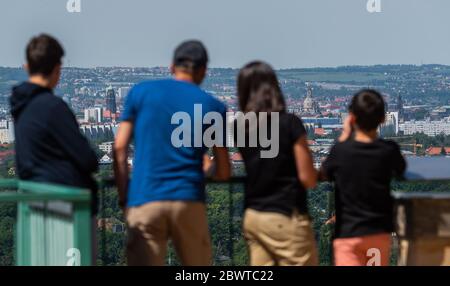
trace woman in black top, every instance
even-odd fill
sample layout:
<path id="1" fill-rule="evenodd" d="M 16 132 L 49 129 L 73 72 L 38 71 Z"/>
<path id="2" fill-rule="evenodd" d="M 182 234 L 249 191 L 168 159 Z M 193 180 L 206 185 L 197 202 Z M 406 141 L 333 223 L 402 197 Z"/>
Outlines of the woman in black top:
<path id="1" fill-rule="evenodd" d="M 315 187 L 317 179 L 317 174 L 313 166 L 312 156 L 307 144 L 306 132 L 301 120 L 297 116 L 287 113 L 285 103 L 275 72 L 268 64 L 261 62 L 251 62 L 241 69 L 238 78 L 238 98 L 242 116 L 237 118 L 235 124 L 237 137 L 236 142 L 243 157 L 247 173 L 247 178 L 245 192 L 245 212 L 243 226 L 244 234 L 249 247 L 251 265 L 316 265 L 318 261 L 314 237 L 308 213 L 306 199 L 306 189 Z M 270 146 L 262 139 L 266 133 Z M 239 139 L 239 134 L 245 134 L 245 141 Z M 257 119 L 255 123 L 251 121 L 252 116 Z"/>

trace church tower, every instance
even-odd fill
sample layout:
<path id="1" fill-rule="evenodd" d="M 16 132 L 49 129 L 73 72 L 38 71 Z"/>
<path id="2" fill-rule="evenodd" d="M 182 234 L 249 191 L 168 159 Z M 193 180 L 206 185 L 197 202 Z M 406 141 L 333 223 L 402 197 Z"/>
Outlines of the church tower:
<path id="1" fill-rule="evenodd" d="M 316 115 L 320 114 L 320 112 L 318 104 L 314 99 L 313 96 L 313 90 L 310 83 L 306 83 L 307 91 L 306 97 L 303 103 L 303 109 L 302 111 L 305 116 L 305 114 L 310 115 Z"/>

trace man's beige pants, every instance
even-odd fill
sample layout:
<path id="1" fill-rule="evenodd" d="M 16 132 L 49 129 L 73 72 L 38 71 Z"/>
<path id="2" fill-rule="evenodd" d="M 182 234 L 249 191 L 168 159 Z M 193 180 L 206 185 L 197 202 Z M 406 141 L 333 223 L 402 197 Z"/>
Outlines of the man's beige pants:
<path id="1" fill-rule="evenodd" d="M 295 266 L 313 266 L 318 265 L 318 258 L 315 240 L 309 217 L 306 215 L 301 215 L 295 212 L 291 217 L 281 214 L 273 212 L 263 212 L 250 209 L 246 209 L 243 223 L 244 235 L 248 245 L 250 257 L 250 265 L 255 266 L 286 266 L 290 265 Z"/>
<path id="2" fill-rule="evenodd" d="M 165 265 L 165 260 L 168 240 L 171 239 L 181 263 L 186 266 L 206 266 L 211 265 L 212 254 L 205 205 L 199 202 L 175 201 L 159 201 L 145 204 L 141 206 L 129 208 L 126 213 L 128 228 L 127 257 L 128 266 L 158 266 Z"/>

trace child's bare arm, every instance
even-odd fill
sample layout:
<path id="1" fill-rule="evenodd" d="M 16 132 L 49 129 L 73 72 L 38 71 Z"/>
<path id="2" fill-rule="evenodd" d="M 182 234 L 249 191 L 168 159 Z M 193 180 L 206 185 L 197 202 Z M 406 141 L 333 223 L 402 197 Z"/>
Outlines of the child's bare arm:
<path id="1" fill-rule="evenodd" d="M 352 122 L 353 120 L 352 115 L 350 115 L 344 120 L 343 129 L 343 130 L 338 140 L 339 142 L 343 142 L 349 139 L 351 135 L 353 130 L 352 126 Z"/>
<path id="2" fill-rule="evenodd" d="M 332 217 L 328 219 L 325 223 L 327 225 L 331 224 L 335 224 L 336 222 L 336 215 L 333 215 Z"/>
<path id="3" fill-rule="evenodd" d="M 294 152 L 298 173 L 298 178 L 305 188 L 314 188 L 317 183 L 317 172 L 313 165 L 313 158 L 307 143 L 306 136 L 302 136 L 302 137 L 298 139 L 294 146 Z"/>

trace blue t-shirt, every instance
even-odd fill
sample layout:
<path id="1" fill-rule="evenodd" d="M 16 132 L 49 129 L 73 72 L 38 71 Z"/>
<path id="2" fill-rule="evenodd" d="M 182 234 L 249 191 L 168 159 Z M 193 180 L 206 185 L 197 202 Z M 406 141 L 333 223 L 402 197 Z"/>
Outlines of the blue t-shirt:
<path id="1" fill-rule="evenodd" d="M 204 178 L 202 166 L 203 156 L 207 149 L 201 139 L 201 145 L 195 144 L 194 136 L 203 136 L 204 131 L 212 124 L 202 124 L 204 115 L 209 112 L 215 112 L 219 113 L 224 126 L 226 122 L 226 107 L 218 100 L 200 89 L 197 85 L 187 82 L 169 79 L 143 82 L 133 87 L 127 97 L 121 119 L 125 121 L 130 121 L 134 123 L 134 129 L 133 136 L 135 149 L 132 174 L 128 194 L 128 207 L 138 206 L 153 201 L 205 201 Z M 173 144 L 173 132 L 182 125 L 188 127 L 190 122 L 191 129 L 174 137 L 183 140 L 186 136 L 190 136 L 190 144 Z M 202 125 L 198 133 L 198 125 Z M 181 116 L 175 116 L 181 112 Z"/>

